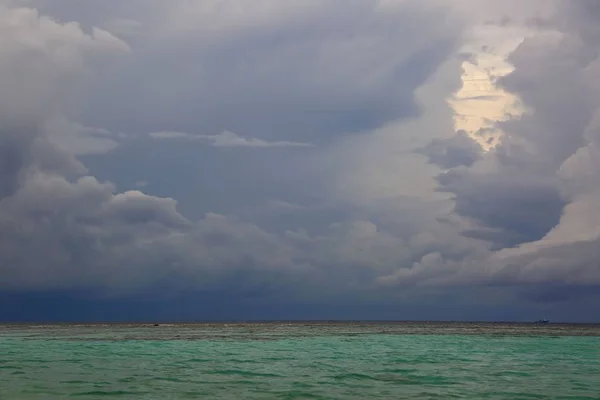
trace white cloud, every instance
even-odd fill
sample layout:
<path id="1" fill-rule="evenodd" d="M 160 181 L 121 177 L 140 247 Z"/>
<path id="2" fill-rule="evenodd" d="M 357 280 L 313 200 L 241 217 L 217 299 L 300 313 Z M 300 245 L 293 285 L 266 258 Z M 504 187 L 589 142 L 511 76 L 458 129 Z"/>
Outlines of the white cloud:
<path id="1" fill-rule="evenodd" d="M 77 155 L 102 154 L 115 149 L 119 144 L 116 140 L 115 135 L 105 129 L 84 126 L 76 122 L 70 121 L 63 117 L 57 117 L 51 119 L 45 123 L 43 128 L 49 140 L 62 149 Z"/>
<path id="2" fill-rule="evenodd" d="M 223 131 L 222 133 L 215 135 L 194 134 L 172 131 L 163 131 L 159 132 L 152 132 L 148 134 L 152 138 L 161 140 L 168 139 L 182 139 L 192 141 L 200 141 L 209 143 L 215 147 L 252 147 L 256 148 L 279 147 L 312 147 L 313 145 L 309 143 L 305 143 L 288 141 L 267 141 L 255 138 L 245 138 L 229 131 Z"/>
<path id="3" fill-rule="evenodd" d="M 9 8 L 0 4 L 0 29 L 3 33 L 0 37 L 0 117 L 6 120 L 41 115 L 48 115 L 63 111 L 77 84 L 81 82 L 87 72 L 86 63 L 112 57 L 129 51 L 127 44 L 105 31 L 95 28 L 89 35 L 84 33 L 77 23 L 60 24 L 46 16 L 40 16 L 36 10 L 27 8 Z"/>

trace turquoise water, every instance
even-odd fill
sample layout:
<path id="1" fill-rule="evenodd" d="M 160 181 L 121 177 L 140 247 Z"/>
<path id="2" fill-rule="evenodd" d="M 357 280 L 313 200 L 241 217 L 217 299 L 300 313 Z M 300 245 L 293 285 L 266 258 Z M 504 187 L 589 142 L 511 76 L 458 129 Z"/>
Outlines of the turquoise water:
<path id="1" fill-rule="evenodd" d="M 104 399 L 108 397 L 127 399 L 483 399 L 600 399 L 600 336 L 600 328 L 592 326 L 467 324 L 313 324 L 153 325 L 37 326 L 0 326 L 0 399 Z"/>

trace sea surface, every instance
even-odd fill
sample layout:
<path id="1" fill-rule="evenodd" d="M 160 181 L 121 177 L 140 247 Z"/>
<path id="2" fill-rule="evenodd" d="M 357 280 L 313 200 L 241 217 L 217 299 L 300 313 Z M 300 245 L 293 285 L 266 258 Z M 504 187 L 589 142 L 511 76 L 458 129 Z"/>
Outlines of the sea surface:
<path id="1" fill-rule="evenodd" d="M 600 399 L 600 326 L 595 325 L 438 323 L 237 323 L 233 324 L 89 325 L 0 325 L 0 399 L 196 399 Z"/>

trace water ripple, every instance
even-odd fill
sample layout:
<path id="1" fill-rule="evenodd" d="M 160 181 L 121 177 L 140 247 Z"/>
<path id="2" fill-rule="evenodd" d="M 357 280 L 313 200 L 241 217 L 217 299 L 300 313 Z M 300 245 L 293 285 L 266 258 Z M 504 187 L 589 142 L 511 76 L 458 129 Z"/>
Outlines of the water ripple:
<path id="1" fill-rule="evenodd" d="M 499 326 L 500 335 L 493 333 L 494 325 L 430 325 L 430 332 L 423 333 L 428 324 L 400 325 L 264 324 L 263 325 L 201 325 L 145 326 L 0 327 L 0 398 L 25 400 L 79 397 L 92 400 L 112 397 L 126 399 L 200 398 L 289 399 L 516 399 L 597 398 L 600 391 L 600 339 L 590 327 L 575 327 L 571 336 L 567 327 Z"/>

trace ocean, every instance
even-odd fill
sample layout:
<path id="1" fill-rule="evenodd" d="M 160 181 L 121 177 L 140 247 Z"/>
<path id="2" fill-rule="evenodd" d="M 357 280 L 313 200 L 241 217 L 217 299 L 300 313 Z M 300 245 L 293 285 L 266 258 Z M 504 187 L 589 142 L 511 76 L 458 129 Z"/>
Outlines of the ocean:
<path id="1" fill-rule="evenodd" d="M 0 399 L 172 399 L 600 399 L 600 329 L 599 325 L 439 323 L 298 323 L 268 323 L 125 325 L 0 325 Z"/>

